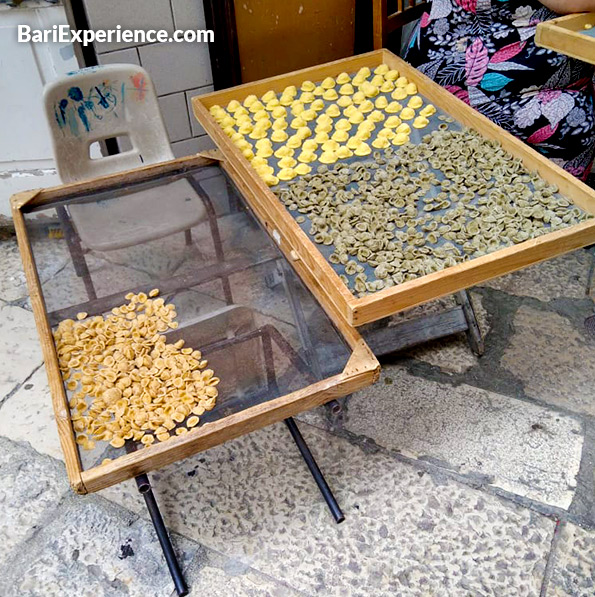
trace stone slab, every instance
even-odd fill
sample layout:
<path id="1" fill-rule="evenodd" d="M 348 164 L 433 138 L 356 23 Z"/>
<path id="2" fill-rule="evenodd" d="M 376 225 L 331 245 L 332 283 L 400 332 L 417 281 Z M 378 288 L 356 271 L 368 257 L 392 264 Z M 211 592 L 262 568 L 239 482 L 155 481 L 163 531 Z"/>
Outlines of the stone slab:
<path id="1" fill-rule="evenodd" d="M 567 522 L 561 527 L 559 540 L 554 557 L 554 565 L 549 583 L 545 593 L 545 597 L 592 597 L 595 593 L 595 532 L 586 530 Z"/>
<path id="2" fill-rule="evenodd" d="M 0 309 L 0 364 L 0 403 L 12 391 L 38 368 L 42 362 L 42 355 L 34 320 L 32 313 L 20 307 L 1 304 Z"/>
<path id="3" fill-rule="evenodd" d="M 298 414 L 295 418 L 298 420 L 315 427 L 326 430 L 331 430 L 334 420 L 334 419 L 328 416 L 326 410 L 326 406 L 324 405 Z M 343 398 L 337 400 L 341 406 L 344 406 L 345 402 Z"/>
<path id="4" fill-rule="evenodd" d="M 588 272 L 591 257 L 585 250 L 579 249 L 578 251 L 552 259 L 516 272 L 490 280 L 483 285 L 514 295 L 532 297 L 545 302 L 560 298 L 573 298 L 580 299 L 586 297 Z"/>
<path id="5" fill-rule="evenodd" d="M 28 296 L 28 291 L 19 250 L 15 239 L 0 241 L 0 298 L 6 301 L 14 301 Z M 69 255 L 64 241 L 51 239 L 35 241 L 33 247 L 38 274 L 42 283 L 55 275 L 69 260 Z"/>
<path id="6" fill-rule="evenodd" d="M 555 313 L 537 310 L 527 306 L 521 306 L 517 312 L 513 322 L 514 334 L 501 360 L 501 365 L 524 384 L 525 393 L 534 398 L 579 412 L 595 415 L 595 403 L 593 389 L 595 385 L 595 341 L 589 338 L 568 320 Z"/>
<path id="7" fill-rule="evenodd" d="M 62 450 L 61 450 L 55 422 L 45 368 L 41 366 L 27 382 L 0 407 L 0 435 L 15 441 L 27 441 L 39 452 L 63 460 Z"/>
<path id="8" fill-rule="evenodd" d="M 383 454 L 368 454 L 345 440 L 302 424 L 301 429 L 347 516 L 346 522 L 336 525 L 284 426 L 277 424 L 153 473 L 153 483 L 171 528 L 288 585 L 308 595 L 399 596 L 454 594 L 536 595 L 540 588 L 554 523 L 541 516 L 448 479 L 438 479 Z M 126 483 L 101 492 L 104 497 L 130 506 L 131 483 Z"/>
<path id="9" fill-rule="evenodd" d="M 19 552 L 14 554 L 0 583 L 0 593 L 5 597 L 117 597 L 124 595 L 132 597 L 170 597 L 174 589 L 159 543 L 151 523 L 95 497 L 72 496 L 61 508 L 59 515 L 45 525 L 33 539 L 27 542 Z M 186 568 L 197 553 L 199 546 L 175 535 L 172 540 L 182 567 Z"/>
<path id="10" fill-rule="evenodd" d="M 478 358 L 471 349 L 465 333 L 450 336 L 415 347 L 406 354 L 434 366 L 448 374 L 458 374 L 466 372 L 478 363 Z M 470 293 L 479 326 L 485 341 L 490 329 L 489 315 L 484 307 L 481 295 L 474 293 Z"/>
<path id="11" fill-rule="evenodd" d="M 284 583 L 258 572 L 240 561 L 230 558 L 209 550 L 204 557 L 193 563 L 191 567 L 185 574 L 190 590 L 189 597 L 265 597 L 297 597 L 303 594 L 293 590 Z"/>
<path id="12" fill-rule="evenodd" d="M 18 442 L 26 442 L 38 452 L 63 461 L 64 458 L 58 435 L 46 372 L 44 367 L 40 367 L 27 382 L 20 387 L 0 408 L 0 435 Z M 79 449 L 83 469 L 89 468 L 97 462 L 108 445 L 97 441 L 96 449 L 89 451 Z"/>
<path id="13" fill-rule="evenodd" d="M 142 284 L 147 283 L 151 280 L 150 275 L 142 271 L 109 262 L 87 254 L 86 259 L 93 284 L 98 297 L 109 295 L 118 292 L 122 293 L 122 302 L 125 302 L 124 297 L 128 290 Z M 82 279 L 76 275 L 73 265 L 69 263 L 56 275 L 42 284 L 42 290 L 46 304 L 46 308 L 48 312 L 64 308 L 88 301 L 88 296 Z"/>
<path id="14" fill-rule="evenodd" d="M 0 437 L 0 594 L 7 595 L 1 590 L 2 578 L 8 569 L 6 566 L 13 550 L 35 532 L 42 523 L 50 518 L 60 499 L 69 490 L 64 469 L 49 458 L 37 455 L 32 451 Z"/>
<path id="15" fill-rule="evenodd" d="M 583 433 L 581 421 L 573 417 L 519 400 L 466 385 L 451 386 L 413 376 L 400 366 L 384 367 L 380 382 L 355 394 L 349 401 L 343 428 L 358 435 L 370 438 L 379 445 L 414 458 L 433 461 L 464 474 L 479 476 L 491 484 L 516 494 L 565 509 L 571 504 L 581 460 Z"/>

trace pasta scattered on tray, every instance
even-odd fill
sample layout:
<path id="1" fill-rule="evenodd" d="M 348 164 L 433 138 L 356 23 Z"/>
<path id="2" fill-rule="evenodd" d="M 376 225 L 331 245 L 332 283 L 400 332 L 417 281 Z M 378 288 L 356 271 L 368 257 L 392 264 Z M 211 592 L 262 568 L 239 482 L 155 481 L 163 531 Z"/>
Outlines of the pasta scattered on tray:
<path id="1" fill-rule="evenodd" d="M 372 161 L 361 161 L 318 167 L 316 172 L 296 180 L 279 192 L 280 199 L 314 240 L 348 287 L 359 296 L 408 281 L 532 238 L 579 223 L 590 216 L 556 193 L 559 189 L 526 170 L 522 163 L 505 152 L 498 143 L 486 140 L 474 131 L 437 130 L 424 136 L 421 143 L 374 152 Z"/>
<path id="2" fill-rule="evenodd" d="M 216 387 L 219 381 L 207 364 L 200 351 L 184 347 L 184 340 L 169 344 L 164 332 L 177 327 L 175 306 L 158 297 L 159 291 L 155 289 L 147 294 L 126 294 L 127 303 L 112 309 L 111 315 L 90 317 L 81 312 L 76 321 L 68 319 L 61 322 L 53 333 L 62 376 L 71 395 L 69 403 L 73 424 L 77 434 L 76 442 L 84 449 L 93 449 L 96 440 L 110 442 L 113 447 L 121 448 L 128 439 L 150 446 L 155 440 L 165 441 L 173 435 L 182 435 L 198 425 L 200 415 L 214 408 L 218 392 Z"/>
<path id="3" fill-rule="evenodd" d="M 212 115 L 268 185 L 275 186 L 281 181 L 288 181 L 309 170 L 304 166 L 297 168 L 279 162 L 285 155 L 279 156 L 273 149 L 272 142 L 284 144 L 278 149 L 305 150 L 307 141 L 312 141 L 307 150 L 311 155 L 310 161 L 319 161 L 326 165 L 355 156 L 363 157 L 372 153 L 372 147 L 383 150 L 391 145 L 403 145 L 409 141 L 409 128 L 395 137 L 379 134 L 386 128 L 394 128 L 406 120 L 411 121 L 415 128 L 425 128 L 436 109 L 430 104 L 424 106 L 415 84 L 383 64 L 372 71 L 364 66 L 354 76 L 342 72 L 336 78 L 327 77 L 321 82 L 304 81 L 299 89 L 294 85 L 286 87 L 280 94 L 268 90 L 261 98 L 251 94 L 241 103 L 234 99 L 225 107 L 214 105 L 209 109 Z M 330 140 L 336 145 L 324 147 Z"/>

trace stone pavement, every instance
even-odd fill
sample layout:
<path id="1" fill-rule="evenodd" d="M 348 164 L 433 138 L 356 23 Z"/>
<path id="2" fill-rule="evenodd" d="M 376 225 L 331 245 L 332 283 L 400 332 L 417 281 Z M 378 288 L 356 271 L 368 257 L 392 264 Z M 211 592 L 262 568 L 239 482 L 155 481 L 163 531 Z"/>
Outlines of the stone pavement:
<path id="1" fill-rule="evenodd" d="M 167 467 L 151 475 L 157 498 L 194 595 L 226 596 L 522 596 L 595 596 L 595 338 L 586 335 L 583 320 L 595 311 L 593 301 L 585 294 L 590 255 L 580 251 L 471 290 L 485 335 L 486 354 L 478 359 L 468 349 L 464 336 L 443 340 L 385 359 L 380 383 L 343 400 L 343 413 L 335 419 L 323 408 L 301 415 L 299 424 L 348 518 L 336 526 L 284 426 L 277 424 Z M 143 502 L 131 481 L 90 496 L 74 496 L 67 484 L 36 333 L 14 238 L 0 241 L 0 591 L 0 596 L 171 596 L 174 590 Z M 66 289 L 73 274 L 68 254 L 57 240 L 37 258 L 41 279 Z M 141 282 L 146 272 L 110 271 L 105 275 L 128 275 Z M 416 313 L 437 309 L 439 304 L 415 309 Z M 102 455 L 91 453 L 85 457 L 92 463 Z"/>

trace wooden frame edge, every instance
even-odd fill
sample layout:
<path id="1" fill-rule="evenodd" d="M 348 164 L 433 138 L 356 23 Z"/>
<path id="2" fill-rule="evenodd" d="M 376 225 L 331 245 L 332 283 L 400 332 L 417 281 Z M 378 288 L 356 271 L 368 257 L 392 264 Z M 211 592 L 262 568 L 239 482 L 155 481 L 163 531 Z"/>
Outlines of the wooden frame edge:
<path id="1" fill-rule="evenodd" d="M 145 182 L 166 172 L 174 174 L 175 169 L 206 167 L 217 164 L 218 158 L 197 154 L 145 166 L 78 182 L 63 184 L 45 188 L 35 191 L 35 195 L 26 204 L 27 208 L 39 207 L 61 197 L 65 194 L 78 194 L 91 193 L 98 189 L 106 190 L 106 187 L 116 187 L 120 184 L 129 184 Z M 11 201 L 16 198 L 33 191 L 27 191 L 14 195 Z"/>
<path id="2" fill-rule="evenodd" d="M 341 320 L 351 326 L 353 325 L 353 305 L 357 300 L 337 276 L 334 291 L 342 298 L 338 301 L 325 286 L 318 283 L 317 276 L 308 276 L 305 272 L 313 269 L 319 271 L 319 277 L 334 277 L 336 273 L 293 218 L 284 221 L 288 228 L 281 234 L 278 229 L 278 222 L 284 220 L 282 213 L 285 209 L 267 186 L 250 166 L 235 158 L 232 147 L 227 147 L 231 142 L 212 118 L 204 105 L 199 101 L 203 96 L 192 98 L 194 114 L 222 149 L 225 159 L 223 166 L 235 183 L 241 186 L 241 190 L 259 220 L 295 269 L 298 270 L 301 278 L 308 281 L 309 287 L 317 289 L 316 298 L 331 317 L 340 316 Z M 275 201 L 270 201 L 267 207 L 261 204 L 253 186 L 257 187 L 260 193 L 273 195 Z M 304 259 L 310 263 L 307 267 L 303 267 Z M 305 255 L 300 249 L 305 246 L 307 250 Z M 271 217 L 273 209 L 277 214 Z M 371 53 L 379 55 L 378 51 Z M 197 112 L 201 115 L 199 119 Z"/>
<path id="3" fill-rule="evenodd" d="M 595 219 L 572 227 L 542 236 L 448 268 L 449 276 L 443 276 L 444 270 L 413 280 L 387 290 L 383 300 L 392 304 L 394 309 L 401 310 L 398 306 L 403 303 L 402 297 L 407 296 L 407 306 L 402 308 L 410 308 L 428 301 L 423 298 L 425 286 L 436 286 L 440 279 L 444 281 L 441 292 L 435 298 L 453 293 L 546 260 L 552 257 L 552 253 L 542 256 L 544 247 L 556 244 L 555 256 L 562 255 L 590 244 L 595 238 Z M 353 311 L 353 323 L 357 326 L 372 322 L 378 319 L 376 312 L 379 301 L 372 294 L 358 301 Z M 475 274 L 470 282 L 464 278 Z M 419 298 L 412 303 L 411 296 Z M 488 267 L 493 264 L 493 269 Z"/>
<path id="4" fill-rule="evenodd" d="M 358 374 L 350 377 L 344 372 L 292 393 L 250 408 L 215 422 L 208 423 L 189 434 L 173 438 L 165 442 L 125 455 L 111 462 L 82 472 L 82 481 L 87 492 L 91 493 L 121 482 L 145 472 L 157 469 L 210 448 L 285 419 L 294 415 L 365 387 L 377 379 L 377 365 L 372 364 L 368 367 L 363 366 Z M 262 424 L 263 415 L 267 422 Z"/>
<path id="5" fill-rule="evenodd" d="M 336 284 L 332 291 L 341 296 L 340 304 L 324 286 L 320 286 L 324 299 L 319 298 L 321 303 L 331 302 L 346 322 L 351 323 L 351 304 L 357 300 L 337 276 L 331 266 L 321 254 L 295 220 L 284 218 L 285 207 L 280 203 L 269 188 L 251 167 L 248 162 L 244 163 L 234 155 L 234 149 L 230 146 L 231 142 L 211 116 L 206 108 L 198 99 L 203 96 L 193 97 L 193 109 L 197 117 L 211 136 L 220 146 L 225 157 L 224 168 L 230 173 L 232 180 L 241 182 L 242 192 L 262 223 L 292 264 L 298 261 L 307 261 L 309 268 L 318 272 L 319 276 L 330 278 L 336 275 Z M 266 207 L 260 203 L 259 193 L 270 197 Z M 284 231 L 278 230 L 280 220 L 284 222 Z M 301 247 L 309 249 L 302 252 Z"/>
<path id="6" fill-rule="evenodd" d="M 233 164 L 226 160 L 222 166 L 250 203 L 251 208 L 258 219 L 276 243 L 294 269 L 298 272 L 299 277 L 307 283 L 308 287 L 313 293 L 320 304 L 344 336 L 351 335 L 352 328 L 350 304 L 356 300 L 352 295 L 345 297 L 344 303 L 348 306 L 344 310 L 341 305 L 329 294 L 324 286 L 320 284 L 317 278 L 311 274 L 310 267 L 306 266 L 299 253 L 286 235 L 282 236 L 269 220 L 267 211 L 257 202 L 253 202 L 254 198 L 251 195 L 250 185 Z M 354 344 L 360 339 L 359 334 L 353 340 Z M 274 238 L 277 233 L 279 238 Z"/>
<path id="7" fill-rule="evenodd" d="M 65 460 L 67 475 L 72 489 L 78 493 L 87 493 L 81 476 L 82 468 L 70 418 L 70 411 L 54 344 L 52 339 L 53 335 L 47 317 L 40 283 L 31 248 L 26 231 L 26 227 L 21 208 L 25 204 L 19 202 L 18 197 L 28 195 L 27 192 L 18 194 L 12 204 L 13 219 L 24 270 L 30 293 L 32 309 L 41 345 L 43 358 L 51 394 L 55 420 L 58 430 L 58 434 Z M 29 200 L 37 196 L 39 192 L 28 192 L 33 193 Z"/>
<path id="8" fill-rule="evenodd" d="M 443 105 L 447 105 L 456 112 L 456 117 L 462 124 L 478 131 L 487 138 L 498 141 L 508 153 L 520 153 L 523 157 L 523 162 L 527 168 L 536 170 L 542 178 L 559 186 L 561 194 L 570 195 L 571 200 L 584 210 L 589 211 L 595 210 L 595 194 L 590 187 L 538 152 L 491 121 L 483 115 L 420 72 L 390 51 L 383 49 L 383 55 L 386 63 L 402 72 L 407 76 L 416 77 L 419 92 L 432 100 L 437 97 Z M 571 187 L 579 192 L 578 202 L 569 191 Z"/>
<path id="9" fill-rule="evenodd" d="M 34 189 L 17 193 L 11 196 L 10 199 L 11 210 L 15 209 L 19 210 L 26 205 L 38 195 L 43 191 L 43 188 L 37 188 L 39 189 Z"/>
<path id="10" fill-rule="evenodd" d="M 595 64 L 595 38 L 589 37 L 579 32 L 583 24 L 593 22 L 593 13 L 578 13 L 563 16 L 549 21 L 545 21 L 537 25 L 535 39 L 536 45 L 555 51 L 580 60 Z M 568 23 L 572 23 L 573 27 L 563 26 Z"/>
<path id="11" fill-rule="evenodd" d="M 257 93 L 257 90 L 261 88 L 266 91 L 270 89 L 277 90 L 282 90 L 290 80 L 296 84 L 308 79 L 310 74 L 328 71 L 329 73 L 336 72 L 337 67 L 343 65 L 351 64 L 364 66 L 369 65 L 369 60 L 381 57 L 383 50 L 372 50 L 372 51 L 346 58 L 339 59 L 318 65 L 266 78 L 256 82 L 245 83 L 225 90 L 215 91 L 195 96 L 191 98 L 193 106 L 197 98 L 200 98 L 201 103 L 209 107 L 214 104 L 209 102 L 213 97 L 224 98 L 228 96 L 232 99 L 244 99 L 241 93 L 245 90 L 250 90 L 246 95 L 250 93 Z"/>

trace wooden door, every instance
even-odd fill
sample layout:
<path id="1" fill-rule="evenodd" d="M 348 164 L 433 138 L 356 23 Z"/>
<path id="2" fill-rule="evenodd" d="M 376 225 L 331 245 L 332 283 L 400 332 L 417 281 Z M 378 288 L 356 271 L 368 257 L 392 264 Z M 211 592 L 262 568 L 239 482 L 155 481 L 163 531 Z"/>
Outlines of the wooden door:
<path id="1" fill-rule="evenodd" d="M 234 0 L 234 6 L 242 83 L 248 82 L 350 56 L 354 54 L 354 28 L 355 0 Z"/>

